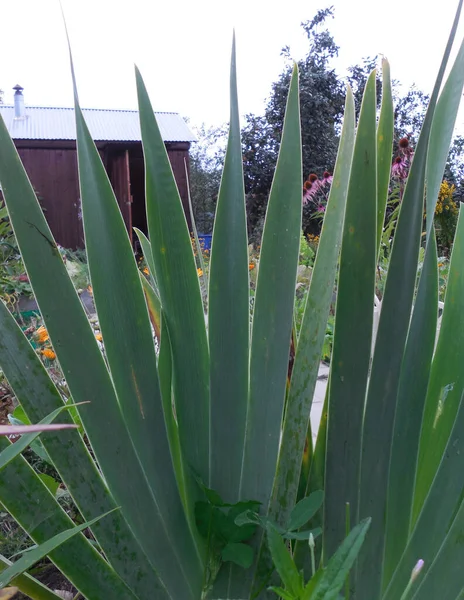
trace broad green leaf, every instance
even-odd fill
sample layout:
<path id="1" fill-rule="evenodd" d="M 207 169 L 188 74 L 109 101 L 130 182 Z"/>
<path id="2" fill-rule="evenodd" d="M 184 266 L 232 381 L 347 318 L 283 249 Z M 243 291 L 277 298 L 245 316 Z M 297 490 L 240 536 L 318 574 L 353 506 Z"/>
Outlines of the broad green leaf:
<path id="1" fill-rule="evenodd" d="M 376 75 L 374 70 L 369 77 L 363 99 L 357 131 L 349 185 L 342 243 L 336 310 L 336 319 L 329 392 L 327 446 L 324 494 L 324 556 L 332 556 L 345 537 L 345 504 L 349 503 L 355 515 L 357 511 L 362 422 L 366 387 L 370 361 L 373 314 L 376 258 L 377 191 L 376 160 Z"/>
<path id="2" fill-rule="evenodd" d="M 283 538 L 293 540 L 299 540 L 299 541 L 303 540 L 307 543 L 311 533 L 314 539 L 320 536 L 323 530 L 319 527 L 314 529 L 296 532 L 288 531 L 282 534 Z"/>
<path id="3" fill-rule="evenodd" d="M 382 100 L 379 121 L 377 129 L 377 254 L 379 250 L 385 218 L 385 212 L 389 189 L 390 182 L 394 125 L 394 114 L 389 60 L 382 58 Z"/>
<path id="4" fill-rule="evenodd" d="M 56 594 L 30 575 L 25 573 L 14 578 L 11 582 L 11 584 L 19 589 L 23 593 L 33 600 L 60 600 L 60 596 Z M 10 561 L 0 554 L 0 573 L 10 566 L 14 564 Z"/>
<path id="5" fill-rule="evenodd" d="M 409 535 L 416 469 L 422 420 L 429 379 L 431 362 L 435 344 L 438 309 L 438 273 L 435 234 L 429 238 L 402 364 L 393 434 L 393 442 L 388 485 L 388 495 L 386 519 L 385 546 L 382 586 L 385 589 L 406 545 Z"/>
<path id="6" fill-rule="evenodd" d="M 33 425 L 26 416 L 20 404 L 15 410 L 13 414 L 8 414 L 8 419 L 11 424 L 16 426 Z M 53 466 L 53 463 L 40 440 L 37 438 L 31 442 L 30 447 L 33 452 L 43 461 Z M 70 409 L 70 414 L 77 426 L 74 416 L 77 412 L 73 405 Z M 67 424 L 64 428 L 77 428 L 72 426 L 72 424 Z M 50 431 L 57 428 L 54 425 L 51 430 L 49 425 L 45 427 Z M 0 425 L 0 431 L 3 431 L 2 427 Z M 19 418 L 15 415 L 20 415 L 20 418 Z M 17 428 L 16 432 L 20 432 Z M 27 433 L 26 429 L 23 433 Z M 7 430 L 5 434 L 9 434 Z"/>
<path id="7" fill-rule="evenodd" d="M 464 279 L 462 275 L 464 266 L 464 215 L 461 207 L 451 258 L 447 287 L 439 337 L 431 369 L 421 433 L 414 501 L 412 525 L 416 521 L 441 459 L 454 423 L 464 386 L 464 372 L 462 366 L 464 362 L 464 321 L 462 317 L 464 302 Z"/>
<path id="8" fill-rule="evenodd" d="M 211 487 L 217 491 L 226 502 L 235 502 L 240 499 L 240 482 L 242 473 L 247 415 L 249 380 L 249 349 L 250 325 L 247 227 L 246 218 L 236 74 L 235 43 L 234 38 L 232 52 L 230 82 L 230 123 L 227 149 L 216 211 L 211 256 L 209 284 L 208 315 L 210 359 L 211 403 L 211 450 L 212 460 Z M 255 498 L 248 493 L 247 498 Z"/>
<path id="9" fill-rule="evenodd" d="M 301 458 L 303 454 L 313 397 L 316 384 L 326 329 L 326 325 L 332 300 L 337 260 L 340 248 L 348 187 L 354 144 L 354 102 L 351 90 L 348 86 L 344 121 L 333 181 L 328 201 L 315 263 L 312 274 L 294 362 L 283 429 L 281 446 L 270 511 L 271 516 L 281 523 L 285 522 L 296 501 L 297 488 L 300 476 Z"/>
<path id="10" fill-rule="evenodd" d="M 22 456 L 18 456 L 3 469 L 0 479 L 0 502 L 38 546 L 51 538 L 73 527 L 73 522 L 61 508 L 47 488 Z M 119 576 L 83 535 L 79 534 L 68 541 L 63 545 L 51 551 L 49 557 L 52 561 L 86 598 L 98 597 L 105 598 L 117 597 L 126 600 L 135 600 L 136 596 L 132 593 Z M 7 447 L 8 443 L 4 438 L 0 438 L 0 449 Z M 111 515 L 104 518 L 111 521 Z"/>
<path id="11" fill-rule="evenodd" d="M 308 522 L 320 508 L 323 502 L 324 496 L 322 489 L 314 492 L 309 496 L 298 502 L 291 512 L 287 528 L 289 531 L 293 531 L 308 523 Z"/>
<path id="12" fill-rule="evenodd" d="M 229 542 L 221 552 L 221 560 L 232 562 L 245 569 L 249 568 L 252 565 L 254 557 L 254 552 L 252 547 L 243 543 Z"/>
<path id="13" fill-rule="evenodd" d="M 27 422 L 38 421 L 55 410 L 63 407 L 62 398 L 50 379 L 39 358 L 6 307 L 0 301 L 0 365 L 22 407 Z M 103 511 L 108 512 L 116 506 L 114 501 L 78 431 L 73 430 L 47 434 L 42 436 L 43 445 L 81 513 L 86 520 L 91 520 Z M 155 591 L 163 599 L 163 590 L 157 577 L 119 510 L 115 511 L 106 519 L 95 524 L 92 531 L 99 543 L 105 550 L 106 557 L 119 574 L 136 593 L 142 597 Z M 72 424 L 72 420 L 67 410 L 62 413 L 60 420 Z M 105 440 L 106 436 L 98 421 L 94 430 Z M 82 412 L 93 410 L 91 404 L 86 404 L 81 407 Z M 62 448 L 72 448 L 72 452 L 64 452 Z M 107 419 L 110 412 L 109 406 L 105 414 Z M 93 334 L 90 343 L 94 343 Z M 100 418 L 105 422 L 105 415 Z M 94 448 L 98 445 L 98 438 Z"/>
<path id="14" fill-rule="evenodd" d="M 161 301 L 169 329 L 173 362 L 173 385 L 180 441 L 193 471 L 209 484 L 211 463 L 210 446 L 210 403 L 209 380 L 209 355 L 203 306 L 190 237 L 183 209 L 169 160 L 141 74 L 136 70 L 140 120 L 145 163 L 147 220 L 151 247 Z"/>
<path id="15" fill-rule="evenodd" d="M 268 589 L 272 591 L 279 596 L 285 600 L 295 600 L 295 599 L 294 595 L 289 592 L 285 591 L 282 587 L 273 586 Z"/>
<path id="16" fill-rule="evenodd" d="M 365 519 L 356 526 L 345 539 L 329 561 L 312 594 L 311 600 L 338 600 L 338 595 L 344 584 L 347 576 L 355 561 L 364 542 L 367 533 L 371 523 L 371 519 Z"/>
<path id="17" fill-rule="evenodd" d="M 372 525 L 370 535 L 359 557 L 357 573 L 357 593 L 370 599 L 376 600 L 380 594 L 382 574 L 382 563 L 385 541 L 385 517 L 388 487 L 388 479 L 394 420 L 402 361 L 410 320 L 415 286 L 423 217 L 426 164 L 430 133 L 436 102 L 455 34 L 461 8 L 461 1 L 434 87 L 409 173 L 396 227 L 383 299 L 367 395 L 363 426 L 362 449 L 359 500 L 359 518 L 372 517 Z"/>
<path id="18" fill-rule="evenodd" d="M 446 537 L 452 530 L 455 517 L 462 506 L 464 491 L 464 484 L 462 474 L 462 468 L 464 449 L 464 394 L 461 394 L 459 409 L 454 421 L 454 425 L 444 452 L 436 469 L 436 474 L 419 516 L 412 531 L 407 545 L 383 598 L 385 600 L 396 600 L 400 597 L 408 582 L 412 568 L 420 557 L 425 563 L 420 577 L 425 577 L 444 542 Z M 456 552 L 462 544 L 462 510 L 460 510 L 459 527 L 453 531 L 453 536 L 458 535 L 459 543 L 455 548 Z M 464 574 L 461 568 L 459 574 L 462 588 L 464 584 Z M 453 565 L 460 564 L 453 561 Z"/>
<path id="19" fill-rule="evenodd" d="M 267 529 L 267 535 L 269 547 L 274 565 L 279 575 L 287 590 L 293 594 L 295 598 L 300 597 L 303 592 L 303 586 L 301 577 L 286 545 L 282 538 L 272 525 L 268 524 Z"/>
<path id="20" fill-rule="evenodd" d="M 426 214 L 427 222 L 427 233 L 429 234 L 432 226 L 436 203 L 447 159 L 456 121 L 458 110 L 461 103 L 464 81 L 464 40 L 460 47 L 454 63 L 437 103 L 430 134 L 430 142 L 427 160 L 426 174 L 427 188 Z M 462 7 L 460 2 L 458 11 Z"/>
<path id="21" fill-rule="evenodd" d="M 320 580 L 323 576 L 324 572 L 323 568 L 320 568 L 311 578 L 309 582 L 306 585 L 304 589 L 303 595 L 301 600 L 311 600 L 314 591 Z"/>
<path id="22" fill-rule="evenodd" d="M 49 415 L 43 419 L 36 425 L 27 425 L 22 427 L 6 426 L 7 431 L 6 434 L 18 434 L 23 433 L 20 439 L 0 453 L 0 470 L 6 466 L 12 460 L 26 449 L 43 431 L 47 430 L 47 428 L 57 416 L 68 407 L 64 406 L 55 410 Z M 55 425 L 55 429 L 59 430 L 64 429 L 77 428 L 77 426 L 72 424 L 63 424 L 59 425 Z M 24 429 L 24 431 L 17 430 L 19 429 Z M 0 426 L 0 435 L 2 429 Z"/>
<path id="23" fill-rule="evenodd" d="M 25 572 L 37 562 L 46 556 L 50 554 L 57 548 L 85 529 L 91 527 L 94 523 L 110 514 L 106 513 L 89 522 L 73 527 L 54 536 L 45 542 L 24 553 L 23 556 L 9 567 L 0 573 L 0 589 L 6 586 L 14 579 Z"/>
<path id="24" fill-rule="evenodd" d="M 60 483 L 50 476 L 39 472 L 38 476 L 40 479 L 49 490 L 55 498 L 60 485 Z"/>
<path id="25" fill-rule="evenodd" d="M 175 475 L 166 429 L 156 364 L 155 347 L 145 300 L 138 270 L 123 218 L 103 164 L 84 119 L 78 100 L 75 79 L 74 90 L 79 176 L 86 247 L 94 299 L 105 344 L 105 350 L 119 404 L 129 436 L 150 491 L 146 499 L 145 509 L 151 516 L 149 530 L 143 523 L 145 514 L 137 515 L 139 521 L 136 531 L 138 539 L 171 595 L 187 598 L 196 598 L 202 586 L 203 558 L 189 530 Z M 130 507 L 122 505 L 126 515 Z"/>
<path id="26" fill-rule="evenodd" d="M 298 71 L 295 65 L 291 82 L 279 156 L 268 205 L 261 248 L 260 262 L 254 308 L 250 372 L 250 394 L 240 490 L 241 497 L 260 501 L 266 506 L 269 501 L 275 472 L 283 412 L 288 366 L 295 286 L 300 240 L 302 195 L 301 139 L 298 89 Z"/>

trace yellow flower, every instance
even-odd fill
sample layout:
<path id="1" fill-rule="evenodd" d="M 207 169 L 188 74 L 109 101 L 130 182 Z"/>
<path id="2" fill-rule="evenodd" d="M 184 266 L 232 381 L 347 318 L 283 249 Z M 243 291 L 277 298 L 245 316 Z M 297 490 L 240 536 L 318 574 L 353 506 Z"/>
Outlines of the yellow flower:
<path id="1" fill-rule="evenodd" d="M 55 355 L 54 351 L 49 348 L 47 348 L 42 350 L 41 349 L 41 354 L 46 358 L 49 360 L 54 360 L 56 357 L 56 353 Z"/>
<path id="2" fill-rule="evenodd" d="M 93 296 L 93 289 L 91 285 L 90 284 L 87 288 L 88 291 L 91 296 Z"/>
<path id="3" fill-rule="evenodd" d="M 146 266 L 143 270 L 143 272 L 144 274 L 149 275 L 149 270 Z"/>
<path id="4" fill-rule="evenodd" d="M 101 333 L 97 333 L 95 336 L 95 337 L 97 341 L 102 342 L 103 340 L 102 335 Z"/>
<path id="5" fill-rule="evenodd" d="M 201 268 L 197 268 L 197 273 L 200 278 L 203 274 L 203 270 Z"/>
<path id="6" fill-rule="evenodd" d="M 439 267 L 443 267 L 443 263 L 438 263 L 438 267 L 441 268 Z"/>
<path id="7" fill-rule="evenodd" d="M 48 332 L 44 326 L 40 326 L 35 333 L 35 337 L 38 343 L 42 344 L 49 340 L 49 336 Z"/>
<path id="8" fill-rule="evenodd" d="M 255 268 L 255 264 L 251 263 L 249 265 L 249 269 L 250 271 L 254 269 Z"/>

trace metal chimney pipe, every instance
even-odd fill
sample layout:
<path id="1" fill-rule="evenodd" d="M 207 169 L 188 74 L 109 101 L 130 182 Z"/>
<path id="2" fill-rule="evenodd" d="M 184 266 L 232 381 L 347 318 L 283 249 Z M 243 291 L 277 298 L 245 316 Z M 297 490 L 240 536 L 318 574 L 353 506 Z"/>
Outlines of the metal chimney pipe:
<path id="1" fill-rule="evenodd" d="M 21 118 L 25 116 L 24 103 L 23 89 L 20 85 L 16 85 L 13 89 L 15 90 L 14 99 L 15 118 Z"/>

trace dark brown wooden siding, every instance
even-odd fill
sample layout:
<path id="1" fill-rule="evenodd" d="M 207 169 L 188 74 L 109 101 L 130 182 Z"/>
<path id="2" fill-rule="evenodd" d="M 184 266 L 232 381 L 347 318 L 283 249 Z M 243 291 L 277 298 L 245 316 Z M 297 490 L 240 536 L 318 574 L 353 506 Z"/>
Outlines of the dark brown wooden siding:
<path id="1" fill-rule="evenodd" d="M 189 228 L 191 231 L 191 223 L 188 198 L 188 185 L 186 173 L 186 168 L 189 175 L 189 144 L 172 144 L 167 144 L 167 149 L 170 162 L 173 170 L 186 217 Z"/>
<path id="2" fill-rule="evenodd" d="M 78 181 L 77 160 L 76 151 L 72 149 L 36 148 L 19 148 L 18 151 L 30 180 L 35 190 L 49 225 L 56 239 L 57 243 L 66 248 L 72 248 L 83 247 L 84 243 L 82 222 L 78 217 L 80 206 L 80 197 Z"/>
<path id="3" fill-rule="evenodd" d="M 18 151 L 33 186 L 37 194 L 47 220 L 57 243 L 66 248 L 84 248 L 84 237 L 82 223 L 78 216 L 80 211 L 80 197 L 75 143 L 59 141 L 43 142 L 22 140 L 17 142 Z M 127 144 L 119 143 L 96 143 L 116 195 L 124 220 L 132 238 L 132 226 L 138 227 L 146 233 L 146 224 L 144 186 L 144 169 L 141 142 Z M 179 190 L 187 220 L 190 227 L 187 181 L 185 170 L 185 160 L 189 168 L 189 143 L 166 143 L 167 150 Z"/>

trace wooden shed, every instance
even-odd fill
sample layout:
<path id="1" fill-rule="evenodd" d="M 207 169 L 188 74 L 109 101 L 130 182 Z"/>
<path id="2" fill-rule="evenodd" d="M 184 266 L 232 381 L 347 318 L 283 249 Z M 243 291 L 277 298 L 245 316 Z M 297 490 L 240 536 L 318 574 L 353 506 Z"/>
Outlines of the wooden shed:
<path id="1" fill-rule="evenodd" d="M 50 227 L 58 244 L 66 248 L 84 248 L 84 241 L 79 193 L 74 112 L 72 108 L 25 107 L 22 87 L 15 86 L 14 106 L 0 105 L 0 111 L 39 199 Z M 138 111 L 83 109 L 84 116 L 109 176 L 131 239 L 134 226 L 147 233 L 144 188 L 144 168 Z M 158 112 L 155 113 L 177 183 L 187 218 L 189 222 L 187 179 L 184 165 L 188 164 L 190 144 L 195 138 L 185 122 L 177 113 Z"/>

